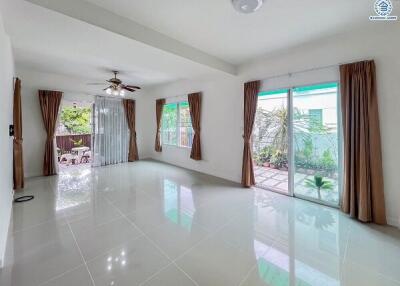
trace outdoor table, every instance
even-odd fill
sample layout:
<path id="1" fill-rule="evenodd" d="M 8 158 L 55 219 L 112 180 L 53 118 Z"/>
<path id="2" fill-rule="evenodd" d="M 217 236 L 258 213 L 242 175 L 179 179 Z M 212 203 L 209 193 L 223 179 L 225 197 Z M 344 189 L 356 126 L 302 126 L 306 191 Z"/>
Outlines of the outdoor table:
<path id="1" fill-rule="evenodd" d="M 81 147 L 75 147 L 71 149 L 72 152 L 76 152 L 79 158 L 85 153 L 83 152 L 89 151 L 90 149 L 89 147 L 83 146 Z"/>

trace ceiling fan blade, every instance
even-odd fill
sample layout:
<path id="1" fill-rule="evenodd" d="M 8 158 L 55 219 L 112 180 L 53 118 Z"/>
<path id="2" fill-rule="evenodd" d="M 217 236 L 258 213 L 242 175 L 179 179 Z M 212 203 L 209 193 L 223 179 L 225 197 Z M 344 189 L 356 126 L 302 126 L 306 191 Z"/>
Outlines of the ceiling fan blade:
<path id="1" fill-rule="evenodd" d="M 107 83 L 86 83 L 86 85 L 107 85 Z"/>
<path id="2" fill-rule="evenodd" d="M 135 89 L 142 89 L 140 87 L 131 85 L 124 85 L 127 87 Z"/>
<path id="3" fill-rule="evenodd" d="M 135 89 L 129 88 L 131 87 L 124 86 L 121 88 L 127 90 L 131 92 L 135 92 Z"/>
<path id="4" fill-rule="evenodd" d="M 103 91 L 107 90 L 108 88 L 112 88 L 112 86 L 109 86 L 105 88 L 104 87 Z"/>

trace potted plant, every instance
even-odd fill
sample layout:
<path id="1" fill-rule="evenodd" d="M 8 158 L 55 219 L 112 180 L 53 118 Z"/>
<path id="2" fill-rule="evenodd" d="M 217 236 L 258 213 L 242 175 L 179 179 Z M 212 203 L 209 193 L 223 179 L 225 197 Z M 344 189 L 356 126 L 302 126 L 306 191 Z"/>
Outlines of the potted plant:
<path id="1" fill-rule="evenodd" d="M 315 175 L 313 179 L 308 179 L 310 178 L 305 179 L 305 184 L 306 186 L 317 190 L 318 198 L 320 201 L 321 199 L 321 189 L 330 190 L 334 189 L 333 188 L 333 185 L 331 181 L 325 180 L 322 176 L 318 175 Z"/>
<path id="2" fill-rule="evenodd" d="M 285 169 L 285 167 L 287 171 L 287 158 L 285 153 L 280 150 L 278 150 L 271 156 L 270 166 L 277 169 Z"/>
<path id="3" fill-rule="evenodd" d="M 72 140 L 74 147 L 82 147 L 83 145 L 83 140 L 82 138 L 78 140 L 73 140 L 71 137 L 70 140 L 71 142 Z"/>
<path id="4" fill-rule="evenodd" d="M 257 156 L 257 160 L 258 164 L 263 166 L 265 167 L 269 167 L 270 165 L 270 161 L 272 154 L 272 148 L 271 146 L 267 146 L 263 148 L 262 149 Z"/>

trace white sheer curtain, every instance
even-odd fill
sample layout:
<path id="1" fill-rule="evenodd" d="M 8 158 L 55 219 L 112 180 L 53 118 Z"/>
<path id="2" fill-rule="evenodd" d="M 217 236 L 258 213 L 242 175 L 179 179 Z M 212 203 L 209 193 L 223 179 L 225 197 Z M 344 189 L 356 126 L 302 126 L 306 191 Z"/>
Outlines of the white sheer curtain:
<path id="1" fill-rule="evenodd" d="M 122 99 L 112 99 L 99 96 L 95 98 L 94 111 L 94 116 L 93 157 L 93 166 L 102 166 L 111 164 L 115 164 L 128 161 L 129 137 L 129 129 L 126 120 L 125 112 L 122 103 Z"/>

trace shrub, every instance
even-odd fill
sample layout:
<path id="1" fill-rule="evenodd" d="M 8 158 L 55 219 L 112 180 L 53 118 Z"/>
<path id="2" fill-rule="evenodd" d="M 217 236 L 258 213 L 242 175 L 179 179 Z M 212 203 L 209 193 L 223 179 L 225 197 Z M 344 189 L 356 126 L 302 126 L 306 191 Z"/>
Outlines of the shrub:
<path id="1" fill-rule="evenodd" d="M 262 163 L 269 162 L 271 158 L 274 151 L 272 146 L 266 146 L 258 153 L 257 157 L 259 162 Z"/>
<path id="2" fill-rule="evenodd" d="M 274 165 L 277 168 L 281 168 L 286 166 L 288 162 L 286 153 L 283 152 L 279 150 L 278 150 L 272 155 L 270 163 Z"/>
<path id="3" fill-rule="evenodd" d="M 318 161 L 320 161 L 321 169 L 328 171 L 333 171 L 337 169 L 336 163 L 335 160 L 334 160 L 330 149 L 326 149 L 323 153 L 322 158 Z"/>

